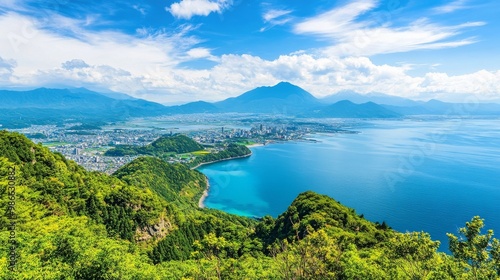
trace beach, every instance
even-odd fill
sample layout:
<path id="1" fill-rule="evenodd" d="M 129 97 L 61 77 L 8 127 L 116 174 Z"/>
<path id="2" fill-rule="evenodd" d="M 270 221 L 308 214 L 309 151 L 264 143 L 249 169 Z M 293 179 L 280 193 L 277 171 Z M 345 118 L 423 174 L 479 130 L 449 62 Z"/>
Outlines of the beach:
<path id="1" fill-rule="evenodd" d="M 245 146 L 249 148 L 263 146 L 266 144 L 258 143 L 254 143 L 256 144 L 247 145 Z"/>
<path id="2" fill-rule="evenodd" d="M 209 183 L 208 179 L 205 175 L 206 185 L 206 187 L 202 195 L 199 200 L 198 204 L 199 208 L 205 208 L 204 201 L 208 195 L 208 191 L 210 186 Z"/>

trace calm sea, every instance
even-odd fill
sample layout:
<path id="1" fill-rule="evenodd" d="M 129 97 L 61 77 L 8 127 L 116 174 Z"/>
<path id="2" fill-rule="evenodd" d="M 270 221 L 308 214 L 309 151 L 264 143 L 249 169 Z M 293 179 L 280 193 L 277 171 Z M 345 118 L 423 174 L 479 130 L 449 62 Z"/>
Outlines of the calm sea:
<path id="1" fill-rule="evenodd" d="M 198 168 L 209 178 L 210 186 L 209 195 L 205 202 L 206 206 L 235 214 L 249 216 L 262 216 L 268 214 L 276 217 L 285 210 L 299 193 L 309 190 L 328 195 L 372 221 L 385 221 L 397 231 L 425 231 L 430 233 L 433 239 L 442 241 L 441 249 L 446 250 L 448 244 L 446 232 L 454 233 L 474 216 L 478 215 L 485 219 L 486 229 L 494 229 L 500 238 L 500 120 L 459 120 L 413 121 L 385 121 L 361 122 L 353 127 L 360 134 L 315 134 L 308 136 L 320 142 L 289 142 L 252 148 L 253 155 L 248 158 L 222 162 Z"/>

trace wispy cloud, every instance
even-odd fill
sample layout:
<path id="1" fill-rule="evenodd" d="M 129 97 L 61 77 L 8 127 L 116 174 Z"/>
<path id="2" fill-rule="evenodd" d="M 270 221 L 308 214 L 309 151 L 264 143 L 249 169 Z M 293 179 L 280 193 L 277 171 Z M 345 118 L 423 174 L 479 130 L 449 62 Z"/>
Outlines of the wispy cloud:
<path id="1" fill-rule="evenodd" d="M 271 22 L 277 19 L 286 15 L 287 15 L 293 11 L 289 10 L 283 10 L 271 9 L 267 11 L 262 16 L 265 22 Z"/>
<path id="2" fill-rule="evenodd" d="M 394 27 L 388 22 L 376 22 L 369 20 L 359 20 L 360 16 L 377 7 L 378 1 L 368 1 L 358 0 L 341 7 L 336 8 L 303 21 L 295 25 L 294 32 L 300 34 L 312 34 L 329 40 L 333 43 L 323 50 L 331 54 L 338 55 L 371 55 L 387 53 L 405 52 L 422 49 L 435 49 L 462 46 L 476 42 L 475 38 L 452 39 L 457 35 L 461 34 L 465 28 L 481 26 L 485 22 L 474 22 L 451 26 L 447 26 L 431 22 L 424 18 L 416 20 L 405 26 Z"/>
<path id="3" fill-rule="evenodd" d="M 261 32 L 265 31 L 275 26 L 279 25 L 283 25 L 292 20 L 292 19 L 293 18 L 288 15 L 293 11 L 291 10 L 277 9 L 269 9 L 264 12 L 262 16 L 263 20 L 266 25 L 260 29 Z"/>
<path id="4" fill-rule="evenodd" d="M 194 16 L 208 16 L 210 13 L 215 12 L 220 13 L 231 5 L 232 1 L 230 0 L 218 0 L 214 1 L 208 0 L 183 0 L 179 2 L 174 3 L 165 9 L 173 15 L 173 16 L 178 18 L 189 19 Z"/>
<path id="5" fill-rule="evenodd" d="M 137 11 L 144 16 L 145 15 L 147 14 L 147 7 L 137 4 L 138 5 L 132 5 L 132 8 Z"/>
<path id="6" fill-rule="evenodd" d="M 437 13 L 441 14 L 454 12 L 454 11 L 467 8 L 467 0 L 455 0 L 445 5 L 437 7 L 432 10 L 436 13 Z"/>
<path id="7" fill-rule="evenodd" d="M 343 35 L 347 32 L 363 27 L 361 24 L 355 22 L 356 18 L 366 12 L 376 7 L 376 1 L 370 0 L 368 1 L 358 0 L 344 6 L 330 10 L 317 16 L 307 19 L 295 25 L 294 29 L 296 33 L 307 33 L 316 34 L 329 37 L 335 34 Z"/>

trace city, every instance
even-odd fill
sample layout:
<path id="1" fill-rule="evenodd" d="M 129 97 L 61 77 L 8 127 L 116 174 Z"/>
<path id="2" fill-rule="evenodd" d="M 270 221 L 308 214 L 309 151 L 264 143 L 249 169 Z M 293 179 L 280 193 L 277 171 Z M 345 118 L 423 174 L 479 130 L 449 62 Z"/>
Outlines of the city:
<path id="1" fill-rule="evenodd" d="M 90 171 L 98 171 L 111 174 L 124 165 L 139 156 L 121 156 L 113 157 L 103 155 L 107 150 L 117 145 L 124 145 L 145 146 L 163 135 L 171 135 L 180 128 L 172 127 L 160 128 L 156 126 L 136 128 L 127 124 L 116 126 L 106 126 L 84 125 L 80 123 L 68 123 L 63 126 L 49 125 L 33 125 L 29 128 L 17 129 L 16 131 L 24 134 L 35 142 L 40 143 L 51 150 L 62 154 Z M 246 145 L 264 145 L 275 142 L 300 140 L 313 141 L 305 137 L 312 133 L 354 133 L 351 131 L 342 129 L 345 123 L 329 124 L 312 121 L 301 122 L 284 119 L 275 119 L 260 122 L 253 120 L 235 118 L 230 121 L 225 120 L 220 127 L 199 128 L 195 126 L 186 125 L 196 123 L 192 116 L 177 116 L 171 117 L 166 120 L 182 127 L 181 122 L 188 128 L 179 132 L 187 135 L 213 152 L 220 150 L 224 143 L 236 143 Z M 168 163 L 189 163 L 197 157 L 193 154 L 179 154 L 169 158 Z M 152 122 L 160 122 L 165 118 L 155 118 Z"/>

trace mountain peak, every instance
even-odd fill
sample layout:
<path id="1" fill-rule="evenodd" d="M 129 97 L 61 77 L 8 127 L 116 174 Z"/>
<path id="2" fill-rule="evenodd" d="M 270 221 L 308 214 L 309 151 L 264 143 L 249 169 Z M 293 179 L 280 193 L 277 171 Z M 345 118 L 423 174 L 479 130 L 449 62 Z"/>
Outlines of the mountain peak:
<path id="1" fill-rule="evenodd" d="M 282 81 L 277 84 L 271 87 L 299 87 L 297 86 L 292 84 L 286 81 Z"/>
<path id="2" fill-rule="evenodd" d="M 282 92 L 280 93 L 285 93 L 289 92 L 294 93 L 299 93 L 299 92 L 303 94 L 306 93 L 310 95 L 310 93 L 300 87 L 289 82 L 283 81 L 282 81 L 277 84 L 273 86 L 265 87 L 265 88 L 269 89 L 278 90 Z"/>
<path id="3" fill-rule="evenodd" d="M 281 113 L 285 114 L 303 111 L 304 110 L 318 105 L 319 103 L 315 97 L 305 90 L 288 82 L 283 81 L 273 86 L 262 86 L 246 92 L 239 96 L 216 103 L 220 108 L 226 111 L 239 112 L 250 112 L 248 111 L 263 113 Z"/>
<path id="4" fill-rule="evenodd" d="M 244 98 L 242 97 L 254 99 L 275 98 L 287 98 L 291 96 L 295 96 L 308 99 L 315 99 L 310 93 L 300 87 L 295 85 L 288 82 L 283 81 L 273 86 L 269 86 L 259 87 L 245 93 L 236 98 Z"/>

